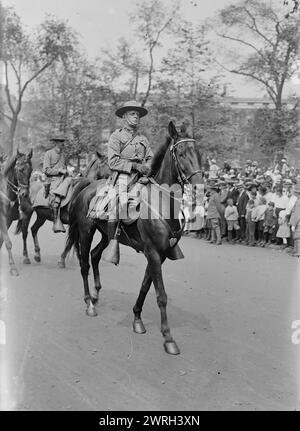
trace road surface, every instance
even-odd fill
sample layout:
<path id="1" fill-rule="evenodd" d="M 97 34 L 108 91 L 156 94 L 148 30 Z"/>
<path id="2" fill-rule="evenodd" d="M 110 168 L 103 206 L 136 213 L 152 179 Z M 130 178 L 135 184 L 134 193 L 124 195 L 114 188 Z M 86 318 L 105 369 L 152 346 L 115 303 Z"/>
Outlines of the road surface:
<path id="1" fill-rule="evenodd" d="M 65 271 L 57 267 L 58 258 L 64 243 L 64 234 L 52 234 L 50 222 L 40 230 L 42 261 L 40 265 L 33 261 L 33 245 L 29 236 L 32 265 L 22 265 L 21 237 L 12 235 L 16 262 L 20 272 L 20 277 L 9 277 L 6 249 L 1 249 L 1 291 L 0 304 L 2 336 L 0 346 L 0 408 L 7 410 L 174 410 L 299 410 L 299 386 L 300 382 L 299 361 L 300 344 L 292 344 L 293 322 L 300 321 L 300 304 L 299 295 L 300 261 L 276 250 L 229 245 L 216 246 L 194 238 L 184 237 L 180 243 L 186 259 L 178 261 L 167 261 L 164 266 L 164 277 L 168 300 L 168 315 L 173 335 L 181 350 L 181 355 L 173 356 L 165 354 L 160 328 L 160 317 L 153 287 L 150 291 L 144 306 L 143 317 L 147 333 L 139 336 L 132 331 L 132 311 L 143 276 L 145 257 L 121 245 L 121 262 L 118 268 L 102 262 L 102 289 L 97 307 L 98 317 L 86 317 L 81 277 L 76 257 L 70 255 Z"/>

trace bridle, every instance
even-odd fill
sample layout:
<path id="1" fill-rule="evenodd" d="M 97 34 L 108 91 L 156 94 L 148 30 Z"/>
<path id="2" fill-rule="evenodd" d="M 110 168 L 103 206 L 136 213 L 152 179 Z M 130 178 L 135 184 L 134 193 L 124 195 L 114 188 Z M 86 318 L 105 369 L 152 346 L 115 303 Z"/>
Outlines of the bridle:
<path id="1" fill-rule="evenodd" d="M 7 178 L 6 179 L 7 185 L 10 190 L 16 195 L 17 199 L 15 201 L 11 201 L 13 202 L 18 201 L 19 207 L 21 204 L 21 199 L 20 193 L 22 189 L 28 190 L 29 192 L 30 185 L 28 184 L 24 184 L 19 181 L 17 176 L 16 174 L 17 185 L 16 185 L 11 181 Z"/>
<path id="2" fill-rule="evenodd" d="M 190 184 L 190 179 L 195 175 L 202 172 L 201 170 L 197 170 L 188 176 L 186 176 L 181 167 L 177 157 L 176 148 L 178 144 L 182 143 L 191 142 L 195 142 L 195 139 L 189 138 L 183 138 L 185 139 L 180 139 L 180 140 L 171 144 L 170 149 L 170 153 L 174 161 L 177 172 L 178 177 L 178 181 L 182 188 L 184 188 L 184 185 L 189 184 Z"/>

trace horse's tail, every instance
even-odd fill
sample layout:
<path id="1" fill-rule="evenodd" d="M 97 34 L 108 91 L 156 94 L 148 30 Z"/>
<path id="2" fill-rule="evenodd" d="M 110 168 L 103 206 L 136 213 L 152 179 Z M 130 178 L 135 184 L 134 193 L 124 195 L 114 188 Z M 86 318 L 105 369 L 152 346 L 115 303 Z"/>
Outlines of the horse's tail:
<path id="1" fill-rule="evenodd" d="M 67 256 L 73 247 L 79 260 L 80 257 L 80 249 L 79 232 L 78 223 L 76 215 L 76 202 L 77 198 L 81 191 L 87 187 L 92 181 L 88 179 L 82 179 L 76 186 L 72 195 L 71 200 L 69 204 L 69 224 L 68 235 L 65 247 L 65 252 Z"/>

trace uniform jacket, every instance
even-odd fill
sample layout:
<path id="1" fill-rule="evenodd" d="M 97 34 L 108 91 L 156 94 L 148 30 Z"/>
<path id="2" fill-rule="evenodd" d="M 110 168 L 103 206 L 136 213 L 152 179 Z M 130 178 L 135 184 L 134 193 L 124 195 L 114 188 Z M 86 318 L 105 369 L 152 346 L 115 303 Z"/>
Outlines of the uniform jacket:
<path id="1" fill-rule="evenodd" d="M 66 169 L 66 163 L 65 156 L 63 152 L 59 153 L 54 149 L 49 149 L 45 154 L 43 167 L 43 171 L 46 175 L 48 177 L 55 177 L 60 176 L 59 172 L 59 169 Z"/>
<path id="2" fill-rule="evenodd" d="M 51 183 L 51 190 L 55 188 L 63 182 L 63 176 L 59 173 L 59 169 L 66 169 L 66 161 L 65 156 L 63 152 L 59 153 L 53 148 L 53 149 L 48 150 L 45 154 L 43 166 L 43 171 L 47 178 L 46 182 Z"/>
<path id="3" fill-rule="evenodd" d="M 146 137 L 139 133 L 133 135 L 132 131 L 124 127 L 113 132 L 109 139 L 108 146 L 108 164 L 111 170 L 120 173 L 124 173 L 130 175 L 132 174 L 132 162 L 144 162 L 150 166 L 153 155 L 150 145 Z"/>

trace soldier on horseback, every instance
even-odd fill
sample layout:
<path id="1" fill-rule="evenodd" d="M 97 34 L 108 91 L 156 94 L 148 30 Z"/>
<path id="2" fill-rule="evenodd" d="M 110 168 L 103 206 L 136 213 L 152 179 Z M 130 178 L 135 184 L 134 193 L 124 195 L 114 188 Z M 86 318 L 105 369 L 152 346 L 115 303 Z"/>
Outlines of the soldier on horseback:
<path id="1" fill-rule="evenodd" d="M 72 180 L 68 175 L 66 160 L 64 152 L 64 145 L 66 138 L 60 134 L 49 139 L 56 144 L 54 147 L 46 152 L 44 157 L 43 170 L 46 176 L 46 198 L 49 193 L 54 196 L 52 200 L 53 216 L 53 232 L 65 232 L 64 226 L 60 219 L 60 206 L 62 198 L 66 197 L 69 188 Z"/>
<path id="2" fill-rule="evenodd" d="M 124 124 L 122 128 L 113 132 L 109 139 L 108 146 L 108 165 L 113 172 L 112 183 L 116 187 L 118 194 L 118 209 L 110 217 L 108 223 L 108 240 L 111 241 L 115 236 L 116 230 L 120 219 L 125 218 L 124 213 L 126 212 L 128 200 L 132 205 L 136 205 L 136 195 L 130 192 L 134 183 L 142 176 L 149 175 L 151 162 L 153 155 L 148 139 L 138 131 L 141 118 L 147 115 L 148 111 L 135 101 L 130 101 L 125 103 L 122 107 L 116 110 L 115 114 L 124 120 Z"/>

